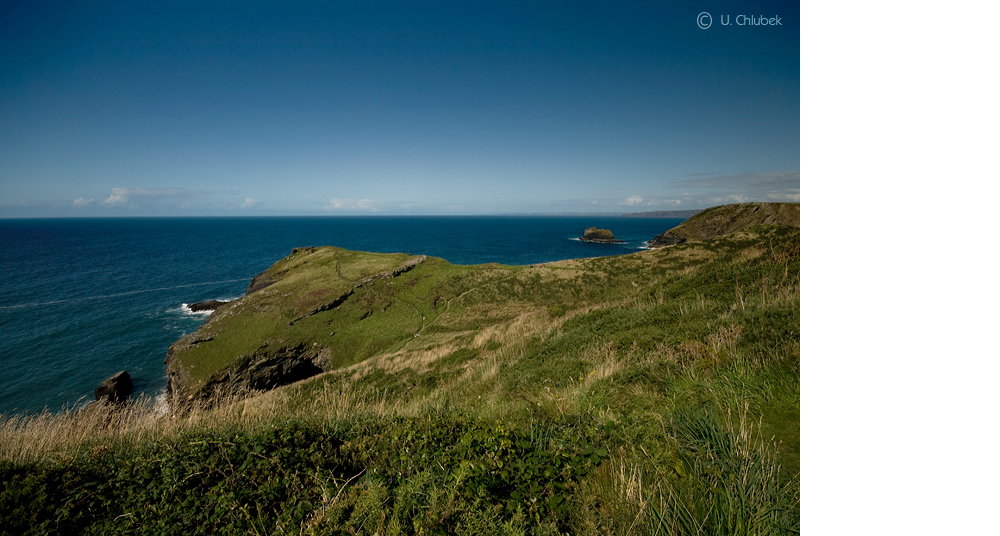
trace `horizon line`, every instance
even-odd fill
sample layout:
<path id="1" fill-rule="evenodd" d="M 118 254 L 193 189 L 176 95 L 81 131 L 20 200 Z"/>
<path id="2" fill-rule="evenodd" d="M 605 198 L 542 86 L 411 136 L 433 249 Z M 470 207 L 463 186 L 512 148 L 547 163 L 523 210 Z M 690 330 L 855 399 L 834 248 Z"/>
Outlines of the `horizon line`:
<path id="1" fill-rule="evenodd" d="M 308 215 L 298 214 L 242 215 L 182 215 L 146 216 L 78 215 L 56 216 L 24 216 L 0 217 L 0 221 L 20 220 L 103 219 L 142 219 L 146 220 L 157 219 L 181 219 L 216 218 L 243 219 L 256 218 L 323 218 L 356 217 L 369 218 L 390 217 L 488 217 L 577 216 L 622 217 L 633 214 L 641 214 L 659 212 L 700 212 L 706 208 L 678 211 L 616 212 L 612 213 L 564 212 L 529 213 L 426 214 L 312 214 Z M 680 218 L 682 216 L 661 216 L 662 219 Z"/>

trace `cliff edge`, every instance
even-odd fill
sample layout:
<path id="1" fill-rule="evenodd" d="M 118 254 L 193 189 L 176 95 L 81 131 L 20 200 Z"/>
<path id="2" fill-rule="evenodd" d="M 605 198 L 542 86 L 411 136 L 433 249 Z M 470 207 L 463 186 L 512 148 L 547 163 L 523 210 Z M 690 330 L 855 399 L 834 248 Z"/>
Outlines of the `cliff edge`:
<path id="1" fill-rule="evenodd" d="M 421 264 L 427 257 L 404 254 L 379 254 L 349 251 L 332 247 L 299 248 L 254 278 L 244 297 L 219 305 L 200 328 L 172 344 L 167 352 L 168 396 L 173 410 L 182 410 L 198 403 L 211 404 L 217 399 L 265 390 L 305 379 L 330 369 L 368 357 L 370 353 L 354 342 L 367 326 L 358 322 L 375 311 L 384 312 L 391 305 L 380 289 L 393 279 Z M 409 314 L 411 326 L 377 346 L 380 351 L 404 337 L 405 332 L 419 327 L 419 315 Z M 364 294 L 366 299 L 343 305 L 358 293 Z"/>

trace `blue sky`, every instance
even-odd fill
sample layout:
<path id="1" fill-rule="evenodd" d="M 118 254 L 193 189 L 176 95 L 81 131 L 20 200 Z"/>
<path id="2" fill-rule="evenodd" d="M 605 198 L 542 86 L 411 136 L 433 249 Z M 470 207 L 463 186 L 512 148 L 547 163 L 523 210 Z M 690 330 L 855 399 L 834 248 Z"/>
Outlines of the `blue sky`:
<path id="1" fill-rule="evenodd" d="M 495 2 L 388 2 L 223 3 L 77 2 L 30 2 L 0 7 L 0 217 L 336 214 L 460 214 L 614 212 L 687 209 L 751 200 L 799 201 L 799 7 L 797 2 Z M 781 26 L 721 25 L 723 15 L 781 16 Z M 703 31 L 695 22 L 700 11 L 713 14 L 713 26 Z"/>

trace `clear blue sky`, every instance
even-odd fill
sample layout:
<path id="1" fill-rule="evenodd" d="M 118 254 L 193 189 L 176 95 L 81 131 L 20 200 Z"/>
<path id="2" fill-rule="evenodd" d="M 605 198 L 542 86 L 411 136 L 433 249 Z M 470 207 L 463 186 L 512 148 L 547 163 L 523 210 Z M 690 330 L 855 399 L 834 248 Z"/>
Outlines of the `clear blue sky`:
<path id="1" fill-rule="evenodd" d="M 233 2 L 103 2 L 77 1 L 0 3 L 0 217 L 334 214 L 443 214 L 613 212 L 686 209 L 747 200 L 799 201 L 799 2 L 543 2 Z M 739 14 L 781 18 L 781 26 L 736 25 Z M 703 31 L 695 22 L 700 11 L 713 15 L 713 26 Z"/>

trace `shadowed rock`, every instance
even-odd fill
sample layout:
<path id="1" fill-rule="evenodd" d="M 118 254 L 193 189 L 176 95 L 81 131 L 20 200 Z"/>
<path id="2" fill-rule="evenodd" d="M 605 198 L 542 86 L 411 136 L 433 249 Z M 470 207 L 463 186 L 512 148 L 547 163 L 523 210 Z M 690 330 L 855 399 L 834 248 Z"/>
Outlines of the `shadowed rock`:
<path id="1" fill-rule="evenodd" d="M 216 300 L 209 300 L 188 305 L 188 308 L 193 312 L 209 311 L 213 311 L 227 302 Z"/>
<path id="2" fill-rule="evenodd" d="M 104 399 L 110 402 L 119 403 L 124 401 L 132 391 L 133 385 L 129 374 L 125 370 L 115 374 L 101 383 L 95 390 L 95 400 L 100 401 Z"/>

